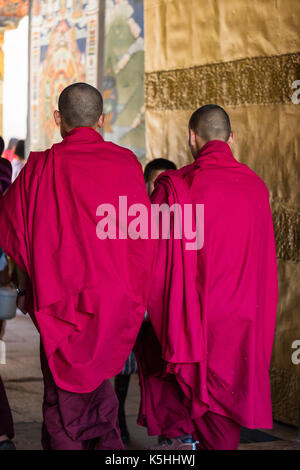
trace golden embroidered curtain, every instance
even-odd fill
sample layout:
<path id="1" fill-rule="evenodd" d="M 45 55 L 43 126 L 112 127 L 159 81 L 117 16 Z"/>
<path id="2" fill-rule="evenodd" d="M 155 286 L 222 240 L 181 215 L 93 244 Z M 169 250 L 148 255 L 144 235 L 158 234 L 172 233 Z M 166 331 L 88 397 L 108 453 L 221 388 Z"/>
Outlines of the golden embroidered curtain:
<path id="1" fill-rule="evenodd" d="M 208 103 L 215 103 L 225 107 L 230 116 L 235 134 L 234 153 L 239 160 L 247 164 L 265 180 L 270 192 L 276 234 L 280 295 L 277 326 L 271 372 L 274 418 L 289 423 L 298 424 L 300 393 L 300 365 L 293 364 L 291 358 L 293 351 L 291 347 L 294 340 L 300 340 L 300 290 L 298 286 L 300 275 L 300 235 L 299 231 L 300 215 L 299 155 L 300 149 L 300 104 L 293 104 L 291 98 L 293 94 L 292 83 L 300 78 L 300 40 L 299 33 L 300 3 L 296 0 L 254 0 L 247 2 L 236 0 L 145 0 L 145 38 L 146 42 L 145 75 L 147 160 L 157 157 L 168 157 L 181 166 L 191 161 L 188 145 L 188 121 L 193 109 Z"/>

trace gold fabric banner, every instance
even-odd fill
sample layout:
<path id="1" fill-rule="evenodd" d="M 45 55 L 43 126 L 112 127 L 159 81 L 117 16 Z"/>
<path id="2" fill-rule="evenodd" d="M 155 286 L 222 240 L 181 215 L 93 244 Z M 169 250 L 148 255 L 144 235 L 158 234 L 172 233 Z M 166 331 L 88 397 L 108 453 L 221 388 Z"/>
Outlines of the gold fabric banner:
<path id="1" fill-rule="evenodd" d="M 144 0 L 145 10 L 145 26 L 146 48 L 145 69 L 147 73 L 156 71 L 180 69 L 214 63 L 233 61 L 237 59 L 279 55 L 290 53 L 299 52 L 299 32 L 300 2 L 296 0 L 253 0 L 249 1 L 241 0 Z"/>
<path id="2" fill-rule="evenodd" d="M 280 56 L 249 58 L 231 62 L 212 64 L 184 69 L 148 73 L 145 77 L 146 101 L 147 109 L 189 110 L 200 106 L 204 103 L 217 103 L 222 106 L 236 106 L 252 104 L 290 104 L 294 91 L 291 87 L 292 83 L 300 76 L 300 53 L 293 53 Z"/>
<path id="3" fill-rule="evenodd" d="M 146 55 L 145 59 L 146 129 L 147 159 L 166 157 L 183 166 L 192 160 L 188 146 L 188 122 L 192 113 L 197 107 L 209 103 L 215 103 L 225 107 L 230 116 L 235 137 L 233 151 L 236 158 L 245 163 L 263 178 L 269 188 L 275 229 L 278 261 L 279 285 L 279 305 L 271 373 L 274 418 L 292 424 L 298 424 L 299 419 L 300 381 L 300 366 L 292 363 L 292 342 L 300 339 L 299 305 L 300 251 L 300 134 L 300 104 L 293 104 L 292 97 L 295 90 L 291 85 L 300 78 L 300 39 L 299 34 L 300 2 L 296 0 L 274 0 L 243 2 L 235 0 L 145 0 Z"/>

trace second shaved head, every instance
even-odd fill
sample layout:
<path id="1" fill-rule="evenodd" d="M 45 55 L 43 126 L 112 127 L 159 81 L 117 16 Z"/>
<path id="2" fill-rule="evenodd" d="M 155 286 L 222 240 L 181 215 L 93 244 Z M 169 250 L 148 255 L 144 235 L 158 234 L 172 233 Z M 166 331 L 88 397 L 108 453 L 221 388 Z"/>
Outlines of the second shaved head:
<path id="1" fill-rule="evenodd" d="M 96 124 L 103 112 L 103 101 L 101 93 L 97 89 L 90 85 L 85 83 L 75 83 L 64 89 L 60 95 L 58 103 L 58 108 L 62 119 L 67 127 L 71 129 L 77 127 L 92 127 Z"/>
<path id="2" fill-rule="evenodd" d="M 201 107 L 194 112 L 191 117 L 189 123 L 189 128 L 193 130 L 203 141 L 207 142 L 213 140 L 221 140 L 227 142 L 230 136 L 231 130 L 231 126 L 229 117 L 225 110 L 219 106 L 214 104 L 210 104 Z"/>

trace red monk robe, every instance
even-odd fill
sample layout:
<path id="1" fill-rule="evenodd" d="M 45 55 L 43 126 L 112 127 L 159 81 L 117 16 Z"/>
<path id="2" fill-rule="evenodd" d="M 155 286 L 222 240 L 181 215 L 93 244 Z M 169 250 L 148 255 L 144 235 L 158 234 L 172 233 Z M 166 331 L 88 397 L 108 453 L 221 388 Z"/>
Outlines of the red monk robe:
<path id="1" fill-rule="evenodd" d="M 118 222 L 119 195 L 127 196 L 127 204 L 141 203 L 149 208 L 150 203 L 146 190 L 141 165 L 131 151 L 107 142 L 92 128 L 82 127 L 71 130 L 61 143 L 44 152 L 32 152 L 25 167 L 1 201 L 0 212 L 0 246 L 28 274 L 33 295 L 27 297 L 27 308 L 40 333 L 42 344 L 42 366 L 45 384 L 44 417 L 44 448 L 74 449 L 89 448 L 95 439 L 100 439 L 100 449 L 122 449 L 117 420 L 118 403 L 111 385 L 107 380 L 120 372 L 133 346 L 144 316 L 148 297 L 152 255 L 151 241 L 125 239 L 128 227 Z M 105 202 L 116 208 L 116 229 L 122 233 L 124 239 L 99 239 L 96 235 L 96 227 L 101 218 L 96 215 L 97 207 Z"/>
<path id="2" fill-rule="evenodd" d="M 234 449 L 238 446 L 240 425 L 250 428 L 272 428 L 272 416 L 269 371 L 275 325 L 277 298 L 277 273 L 275 245 L 268 190 L 262 180 L 246 166 L 235 160 L 229 146 L 221 141 L 209 141 L 201 150 L 194 163 L 176 171 L 168 171 L 157 178 L 152 204 L 204 204 L 204 247 L 198 251 L 185 251 L 186 240 L 173 240 L 160 240 L 156 266 L 148 310 L 152 324 L 144 325 L 136 345 L 136 351 L 139 362 L 142 393 L 139 424 L 147 426 L 149 434 L 173 438 L 191 434 L 203 449 Z"/>

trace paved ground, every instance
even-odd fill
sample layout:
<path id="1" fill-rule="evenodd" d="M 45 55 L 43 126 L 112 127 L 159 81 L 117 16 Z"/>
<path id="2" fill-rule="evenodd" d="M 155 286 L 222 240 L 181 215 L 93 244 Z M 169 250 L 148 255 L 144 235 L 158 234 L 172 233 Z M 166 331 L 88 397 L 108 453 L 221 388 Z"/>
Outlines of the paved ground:
<path id="1" fill-rule="evenodd" d="M 43 389 L 42 379 L 39 362 L 39 337 L 29 318 L 22 315 L 18 315 L 7 323 L 7 328 L 5 337 L 7 353 L 7 365 L 0 365 L 0 374 L 3 379 L 12 410 L 15 424 L 15 442 L 17 449 L 28 450 L 36 450 L 41 449 L 40 440 L 40 433 L 42 417 L 41 408 Z M 148 438 L 146 430 L 136 425 L 136 418 L 139 402 L 139 389 L 137 376 L 133 376 L 131 382 L 126 407 L 127 407 L 128 425 L 131 436 L 131 444 L 129 449 L 145 449 L 157 442 L 155 438 Z M 274 427 L 272 434 L 284 440 L 261 443 L 245 444 L 240 445 L 240 449 L 295 449 L 300 450 L 300 442 L 296 440 L 297 432 L 295 428 L 276 423 Z"/>

